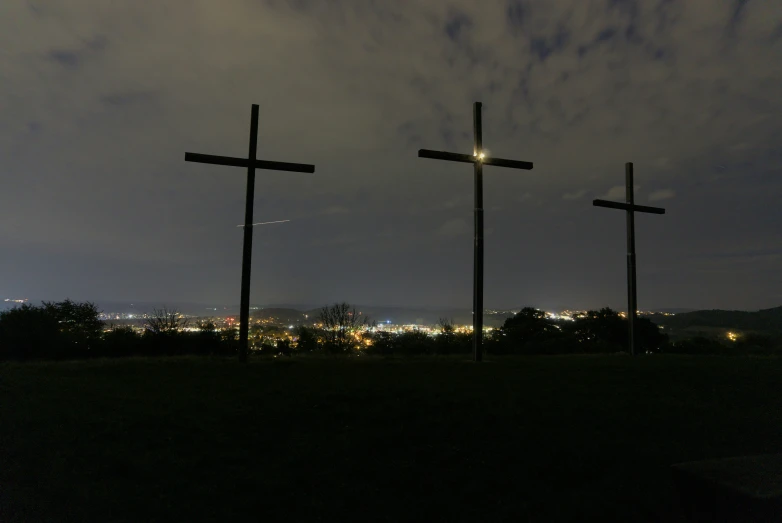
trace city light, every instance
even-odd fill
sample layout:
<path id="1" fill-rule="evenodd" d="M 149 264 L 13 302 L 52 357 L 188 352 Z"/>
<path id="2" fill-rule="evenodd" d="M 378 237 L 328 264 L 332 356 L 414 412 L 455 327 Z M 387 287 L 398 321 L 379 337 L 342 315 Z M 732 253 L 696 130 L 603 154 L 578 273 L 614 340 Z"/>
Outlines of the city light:
<path id="1" fill-rule="evenodd" d="M 409 333 L 417 333 L 433 338 L 444 335 L 472 336 L 474 327 L 470 324 L 452 323 L 450 328 L 446 329 L 440 323 L 427 323 L 423 320 L 416 320 L 422 323 L 394 323 L 394 320 L 387 319 L 353 329 L 347 328 L 347 336 L 363 348 L 372 346 L 373 342 L 368 336 L 375 333 L 386 333 L 393 336 Z M 250 317 L 250 334 L 251 342 L 256 344 L 283 341 L 293 342 L 294 349 L 298 342 L 297 328 L 301 326 L 320 330 L 326 327 L 318 320 L 301 322 L 301 317 L 308 319 L 309 315 L 301 313 L 296 316 L 293 324 L 287 324 L 292 320 L 280 316 Z M 177 327 L 179 331 L 196 332 L 206 328 L 206 321 L 212 322 L 214 332 L 232 332 L 239 329 L 239 318 L 220 314 L 208 318 L 180 313 L 175 313 L 178 318 L 199 318 L 199 324 Z M 104 321 L 119 321 L 121 326 L 144 332 L 144 321 L 155 316 L 138 311 L 133 313 L 123 312 L 104 312 L 99 314 L 99 318 Z M 574 322 L 589 318 L 588 310 L 564 310 L 556 312 L 536 308 L 537 314 L 546 318 L 554 328 L 561 330 L 565 329 L 565 322 Z M 494 316 L 489 325 L 484 325 L 483 330 L 487 337 L 505 335 L 501 326 L 505 320 L 520 313 L 521 309 L 484 309 L 486 316 Z M 723 331 L 725 338 L 736 343 L 743 335 L 734 331 Z M 640 315 L 657 316 L 672 316 L 672 313 L 638 311 Z M 617 312 L 620 317 L 627 318 L 629 314 Z M 117 327 L 112 324 L 104 326 L 109 330 Z M 339 330 L 339 326 L 331 329 Z M 4 299 L 9 302 L 14 300 Z"/>

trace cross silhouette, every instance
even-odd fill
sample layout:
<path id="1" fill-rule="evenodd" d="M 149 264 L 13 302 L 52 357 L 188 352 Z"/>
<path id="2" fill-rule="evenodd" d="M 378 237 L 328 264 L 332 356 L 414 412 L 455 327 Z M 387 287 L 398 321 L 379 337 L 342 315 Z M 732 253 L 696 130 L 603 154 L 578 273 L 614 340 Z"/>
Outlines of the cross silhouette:
<path id="1" fill-rule="evenodd" d="M 255 168 L 261 169 L 294 172 L 314 173 L 315 165 L 260 160 L 256 159 L 259 109 L 259 105 L 253 104 L 251 112 L 251 122 L 249 151 L 248 158 L 228 157 L 185 152 L 185 161 L 209 164 L 247 168 L 247 182 L 243 247 L 240 314 L 240 335 L 239 360 L 246 363 L 248 347 L 251 261 L 252 251 L 253 209 L 255 177 Z"/>
<path id="2" fill-rule="evenodd" d="M 531 162 L 511 160 L 490 157 L 483 152 L 482 135 L 481 102 L 475 102 L 473 107 L 474 133 L 474 149 L 472 155 L 420 149 L 418 153 L 418 157 L 431 159 L 470 163 L 474 164 L 474 195 L 475 199 L 474 210 L 474 270 L 473 301 L 473 341 L 474 361 L 478 362 L 482 361 L 483 310 L 483 270 L 484 252 L 483 221 L 483 181 L 482 177 L 483 165 L 491 165 L 501 167 L 530 170 L 534 167 Z"/>
<path id="3" fill-rule="evenodd" d="M 626 203 L 622 203 L 599 199 L 593 200 L 594 206 L 625 210 L 627 219 L 627 276 L 628 298 L 629 344 L 630 353 L 635 356 L 635 348 L 634 331 L 637 314 L 636 260 L 635 243 L 635 232 L 634 213 L 639 212 L 655 214 L 665 214 L 665 209 L 661 208 L 637 205 L 634 202 L 633 171 L 633 163 L 629 162 L 625 164 L 626 170 Z"/>

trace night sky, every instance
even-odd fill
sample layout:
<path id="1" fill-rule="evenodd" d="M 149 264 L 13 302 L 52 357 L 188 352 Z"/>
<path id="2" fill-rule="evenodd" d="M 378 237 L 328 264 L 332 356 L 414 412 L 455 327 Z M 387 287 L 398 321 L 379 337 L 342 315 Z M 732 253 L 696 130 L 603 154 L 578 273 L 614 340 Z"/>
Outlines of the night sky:
<path id="1" fill-rule="evenodd" d="M 486 307 L 625 307 L 625 218 L 623 212 L 592 207 L 592 198 L 624 199 L 624 162 L 635 162 L 636 203 L 666 207 L 668 214 L 637 216 L 639 309 L 670 307 L 755 309 L 782 305 L 782 3 L 774 0 L 600 1 L 573 0 L 393 1 L 354 0 L 118 2 L 5 0 L 0 5 L 0 297 L 21 298 L 239 303 L 245 169 L 185 163 L 184 152 L 247 157 L 251 103 L 260 105 L 259 159 L 316 164 L 316 174 L 257 171 L 254 221 L 292 220 L 254 229 L 252 303 L 324 303 L 343 299 L 357 304 L 470 307 L 472 290 L 472 166 L 417 158 L 419 147 L 472 154 L 472 102 L 483 102 L 484 144 L 490 155 L 534 162 L 534 171 L 484 168 L 486 243 Z"/>

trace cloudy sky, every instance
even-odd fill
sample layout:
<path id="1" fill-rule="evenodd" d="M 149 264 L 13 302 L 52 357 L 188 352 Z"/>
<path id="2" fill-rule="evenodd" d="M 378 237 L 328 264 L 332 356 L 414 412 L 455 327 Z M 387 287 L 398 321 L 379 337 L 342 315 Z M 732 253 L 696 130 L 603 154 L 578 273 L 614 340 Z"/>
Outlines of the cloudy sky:
<path id="1" fill-rule="evenodd" d="M 316 174 L 258 171 L 254 221 L 292 220 L 255 229 L 252 292 L 253 303 L 323 303 L 340 299 L 360 304 L 470 307 L 472 288 L 472 166 L 417 158 L 419 147 L 472 153 L 472 102 L 483 102 L 484 144 L 491 155 L 535 162 L 532 172 L 485 167 L 486 307 L 625 307 L 625 216 L 619 211 L 592 207 L 592 198 L 623 199 L 624 162 L 634 161 L 637 203 L 666 207 L 667 214 L 637 216 L 639 307 L 760 308 L 782 305 L 782 4 L 776 0 L 481 0 L 253 0 L 138 2 L 7 0 L 0 3 L 0 294 L 10 297 L 238 303 L 246 176 L 244 169 L 184 163 L 185 151 L 246 157 L 251 103 L 260 105 L 259 158 L 316 164 Z"/>

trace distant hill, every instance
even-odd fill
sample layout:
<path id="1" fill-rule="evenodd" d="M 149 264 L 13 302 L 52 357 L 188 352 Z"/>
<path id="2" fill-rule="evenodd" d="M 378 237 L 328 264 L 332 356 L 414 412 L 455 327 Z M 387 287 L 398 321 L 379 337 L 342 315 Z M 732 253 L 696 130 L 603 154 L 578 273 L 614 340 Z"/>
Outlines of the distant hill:
<path id="1" fill-rule="evenodd" d="M 679 314 L 672 316 L 657 318 L 653 321 L 672 330 L 692 330 L 698 328 L 734 329 L 740 331 L 751 331 L 782 334 L 782 306 L 773 308 L 754 311 L 702 310 Z"/>
<path id="2" fill-rule="evenodd" d="M 654 309 L 655 312 L 666 312 L 676 314 L 680 314 L 685 313 L 694 312 L 698 309 L 686 308 L 664 308 L 660 309 Z"/>
<path id="3" fill-rule="evenodd" d="M 309 314 L 299 310 L 288 308 L 277 308 L 269 307 L 250 311 L 250 315 L 252 318 L 273 320 L 276 323 L 284 324 L 309 323 L 313 316 L 309 315 L 309 319 L 305 316 Z"/>
<path id="4" fill-rule="evenodd" d="M 362 306 L 355 305 L 356 310 L 370 317 L 370 319 L 379 323 L 406 324 L 417 324 L 432 325 L 437 324 L 440 318 L 446 318 L 459 325 L 467 325 L 472 323 L 472 313 L 470 309 L 434 308 L 416 308 L 394 307 Z M 484 325 L 498 327 L 504 322 L 508 315 L 484 314 Z M 316 308 L 305 312 L 312 318 L 317 318 L 321 308 Z"/>

